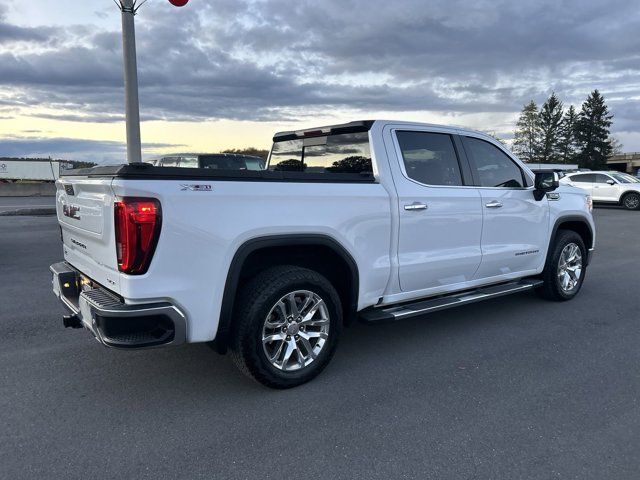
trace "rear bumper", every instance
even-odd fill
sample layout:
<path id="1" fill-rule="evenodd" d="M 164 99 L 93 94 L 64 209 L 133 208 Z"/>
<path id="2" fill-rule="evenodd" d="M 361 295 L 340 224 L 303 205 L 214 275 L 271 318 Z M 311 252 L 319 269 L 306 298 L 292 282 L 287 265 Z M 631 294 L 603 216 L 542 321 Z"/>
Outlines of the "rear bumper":
<path id="1" fill-rule="evenodd" d="M 83 285 L 83 280 L 89 280 L 65 261 L 51 266 L 53 292 L 80 322 L 82 326 L 90 330 L 98 341 L 108 347 L 123 349 L 136 349 L 178 345 L 185 342 L 187 324 L 185 315 L 174 305 L 168 302 L 158 302 L 136 305 L 129 305 L 107 290 L 98 286 Z"/>

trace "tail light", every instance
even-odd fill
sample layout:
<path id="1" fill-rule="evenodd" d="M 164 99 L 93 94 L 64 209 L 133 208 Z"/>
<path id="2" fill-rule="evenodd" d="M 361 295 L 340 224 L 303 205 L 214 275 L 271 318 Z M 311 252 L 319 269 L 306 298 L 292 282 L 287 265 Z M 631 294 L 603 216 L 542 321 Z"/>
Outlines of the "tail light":
<path id="1" fill-rule="evenodd" d="M 115 230 L 117 257 L 119 270 L 124 273 L 132 275 L 142 275 L 148 270 L 159 237 L 161 226 L 161 206 L 159 200 L 146 198 L 124 198 L 120 201 L 115 203 Z"/>

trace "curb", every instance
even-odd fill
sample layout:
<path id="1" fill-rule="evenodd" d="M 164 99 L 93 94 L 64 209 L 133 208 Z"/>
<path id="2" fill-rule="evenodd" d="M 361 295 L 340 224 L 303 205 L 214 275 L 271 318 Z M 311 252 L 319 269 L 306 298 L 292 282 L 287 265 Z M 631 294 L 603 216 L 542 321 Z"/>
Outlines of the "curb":
<path id="1" fill-rule="evenodd" d="M 5 216 L 51 216 L 56 215 L 56 207 L 50 208 L 26 208 L 15 210 L 0 212 L 0 217 Z"/>

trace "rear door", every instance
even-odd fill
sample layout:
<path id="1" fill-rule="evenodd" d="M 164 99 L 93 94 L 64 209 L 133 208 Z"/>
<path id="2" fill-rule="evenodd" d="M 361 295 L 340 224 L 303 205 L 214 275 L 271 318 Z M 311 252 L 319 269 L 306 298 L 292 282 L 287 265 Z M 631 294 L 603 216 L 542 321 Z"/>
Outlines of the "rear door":
<path id="1" fill-rule="evenodd" d="M 589 195 L 593 195 L 593 183 L 595 179 L 595 175 L 588 173 L 581 173 L 568 176 L 565 183 L 567 183 L 578 188 L 585 190 Z"/>
<path id="2" fill-rule="evenodd" d="M 65 260 L 87 276 L 111 290 L 119 292 L 119 275 L 115 242 L 114 225 L 114 198 L 111 186 L 112 179 L 91 179 L 84 177 L 63 177 L 57 182 L 56 201 L 57 218 L 61 227 Z"/>
<path id="3" fill-rule="evenodd" d="M 484 217 L 482 233 L 482 262 L 475 276 L 476 279 L 486 279 L 536 270 L 544 264 L 549 234 L 549 201 L 545 195 L 539 202 L 534 199 L 532 181 L 519 164 L 500 147 L 484 139 L 468 136 L 461 137 L 479 189 Z"/>
<path id="4" fill-rule="evenodd" d="M 480 195 L 477 188 L 468 185 L 471 180 L 468 165 L 461 161 L 454 137 L 447 133 L 413 130 L 394 130 L 395 147 L 402 174 L 395 182 L 399 200 L 399 240 L 398 247 L 400 289 L 405 292 L 445 287 L 470 281 L 479 267 L 481 259 L 480 243 L 482 230 L 482 212 Z"/>

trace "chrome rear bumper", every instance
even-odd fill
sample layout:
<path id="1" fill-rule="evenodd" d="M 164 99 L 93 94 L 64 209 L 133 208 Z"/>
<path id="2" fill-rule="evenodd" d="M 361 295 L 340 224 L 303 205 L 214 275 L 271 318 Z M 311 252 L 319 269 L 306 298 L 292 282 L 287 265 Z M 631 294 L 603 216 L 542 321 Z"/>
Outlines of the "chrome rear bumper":
<path id="1" fill-rule="evenodd" d="M 53 292 L 72 313 L 76 317 L 82 322 L 82 326 L 90 330 L 98 341 L 108 347 L 124 349 L 136 349 L 178 345 L 186 342 L 186 318 L 177 307 L 167 302 L 158 302 L 136 305 L 125 304 L 120 298 L 102 287 L 83 286 L 83 274 L 66 262 L 51 265 Z"/>

